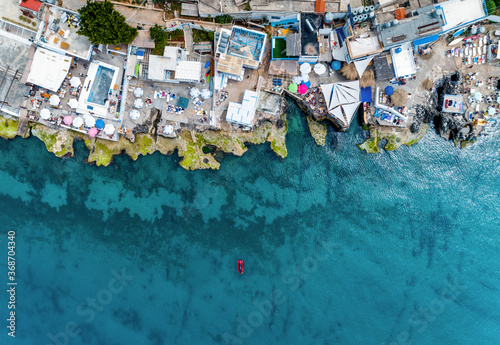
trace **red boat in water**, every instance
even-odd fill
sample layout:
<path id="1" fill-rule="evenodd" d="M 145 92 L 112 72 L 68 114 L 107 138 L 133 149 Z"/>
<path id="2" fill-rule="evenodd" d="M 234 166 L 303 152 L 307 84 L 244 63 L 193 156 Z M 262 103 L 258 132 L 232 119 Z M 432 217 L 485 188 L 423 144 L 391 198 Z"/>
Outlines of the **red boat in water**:
<path id="1" fill-rule="evenodd" d="M 238 260 L 237 263 L 238 268 L 238 272 L 241 274 L 243 274 L 243 260 Z"/>

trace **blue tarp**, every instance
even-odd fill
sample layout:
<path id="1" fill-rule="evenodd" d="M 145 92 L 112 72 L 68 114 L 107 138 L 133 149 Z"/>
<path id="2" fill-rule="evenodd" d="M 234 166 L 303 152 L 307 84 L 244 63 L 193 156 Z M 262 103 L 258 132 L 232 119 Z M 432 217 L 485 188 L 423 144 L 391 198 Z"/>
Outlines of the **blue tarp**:
<path id="1" fill-rule="evenodd" d="M 419 39 L 413 41 L 413 46 L 419 46 L 427 44 L 435 41 L 439 39 L 439 35 L 433 35 Z"/>
<path id="2" fill-rule="evenodd" d="M 361 102 L 368 102 L 368 103 L 372 102 L 372 89 L 369 85 L 369 87 L 361 88 L 360 91 L 360 98 Z"/>

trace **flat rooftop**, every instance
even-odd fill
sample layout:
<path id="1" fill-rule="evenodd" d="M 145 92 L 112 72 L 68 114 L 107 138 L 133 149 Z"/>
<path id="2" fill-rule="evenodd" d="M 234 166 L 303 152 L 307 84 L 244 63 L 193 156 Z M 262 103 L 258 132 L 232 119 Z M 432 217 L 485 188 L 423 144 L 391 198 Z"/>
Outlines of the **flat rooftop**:
<path id="1" fill-rule="evenodd" d="M 453 0 L 449 1 L 443 2 L 435 6 L 437 8 L 441 8 L 443 11 L 445 19 L 445 24 L 442 29 L 445 31 L 449 30 L 461 25 L 474 21 L 487 15 L 484 5 L 482 0 Z"/>
<path id="2" fill-rule="evenodd" d="M 434 6 L 428 6 L 414 11 L 418 15 L 400 20 L 398 24 L 394 26 L 392 25 L 388 28 L 385 27 L 385 23 L 377 25 L 380 33 L 380 39 L 383 46 L 389 46 L 412 41 L 432 34 L 436 34 L 442 31 L 442 28 L 445 22 L 442 16 L 438 14 L 436 18 L 432 14 L 436 10 Z"/>
<path id="3" fill-rule="evenodd" d="M 0 104 L 1 109 L 8 113 L 15 113 L 17 114 L 21 105 L 26 99 L 24 96 L 28 94 L 30 88 L 13 78 L 18 70 L 17 78 L 20 78 L 28 62 L 28 57 L 30 49 L 29 45 L 22 43 L 18 41 L 2 35 L 0 30 L 0 80 L 4 79 L 0 86 L 0 102 L 6 102 L 3 106 Z M 10 86 L 8 94 L 7 93 Z"/>
<path id="4" fill-rule="evenodd" d="M 229 39 L 227 54 L 240 57 L 250 61 L 245 65 L 255 66 L 256 68 L 261 61 L 267 34 L 257 31 L 244 28 L 243 27 L 233 26 Z M 253 62 L 257 62 L 257 66 Z"/>
<path id="5" fill-rule="evenodd" d="M 323 28 L 323 19 L 322 15 L 311 13 L 302 13 L 300 19 L 300 25 L 301 47 L 301 55 L 306 56 L 319 56 L 320 54 L 319 44 L 318 37 L 318 30 Z M 309 22 L 312 26 L 312 31 L 308 24 Z"/>
<path id="6" fill-rule="evenodd" d="M 37 39 L 40 45 L 46 48 L 50 48 L 55 49 L 63 53 L 66 53 L 88 60 L 90 57 L 92 45 L 86 37 L 77 34 L 79 18 L 77 13 L 54 6 L 45 6 L 43 12 L 42 19 L 42 23 L 37 36 Z"/>

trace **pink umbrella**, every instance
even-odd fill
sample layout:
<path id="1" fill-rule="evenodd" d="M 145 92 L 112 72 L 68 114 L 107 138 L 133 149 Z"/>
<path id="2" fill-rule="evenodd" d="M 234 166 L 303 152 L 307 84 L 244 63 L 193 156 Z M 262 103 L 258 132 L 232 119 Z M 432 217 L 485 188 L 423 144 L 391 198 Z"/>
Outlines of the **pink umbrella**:
<path id="1" fill-rule="evenodd" d="M 299 94 L 304 94 L 306 93 L 308 89 L 306 85 L 302 84 L 298 86 L 298 90 Z"/>
<path id="2" fill-rule="evenodd" d="M 94 137 L 96 136 L 98 132 L 97 128 L 93 127 L 89 129 L 88 133 L 90 137 Z"/>
<path id="3" fill-rule="evenodd" d="M 65 116 L 63 119 L 64 124 L 68 125 L 69 127 L 72 124 L 73 120 L 73 118 L 72 117 L 68 115 L 69 116 Z"/>

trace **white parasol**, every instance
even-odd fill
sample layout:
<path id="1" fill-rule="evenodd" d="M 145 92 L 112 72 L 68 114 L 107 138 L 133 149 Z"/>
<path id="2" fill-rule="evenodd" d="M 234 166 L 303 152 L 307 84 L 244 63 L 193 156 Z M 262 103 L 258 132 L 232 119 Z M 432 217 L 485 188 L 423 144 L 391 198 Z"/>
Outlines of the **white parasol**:
<path id="1" fill-rule="evenodd" d="M 83 125 L 84 121 L 82 117 L 78 116 L 79 117 L 74 118 L 73 122 L 73 126 L 77 128 L 81 127 Z"/>
<path id="2" fill-rule="evenodd" d="M 93 127 L 95 124 L 95 118 L 89 115 L 85 115 L 84 117 L 85 125 L 88 127 Z"/>
<path id="3" fill-rule="evenodd" d="M 191 88 L 190 92 L 190 96 L 191 98 L 195 98 L 199 96 L 200 94 L 200 92 L 198 88 L 194 87 L 192 88 Z"/>
<path id="4" fill-rule="evenodd" d="M 68 101 L 68 105 L 73 109 L 76 109 L 78 106 L 78 101 L 75 99 L 71 99 Z"/>
<path id="5" fill-rule="evenodd" d="M 319 75 L 321 75 L 325 73 L 326 72 L 326 68 L 324 64 L 318 63 L 314 66 L 314 72 Z"/>
<path id="6" fill-rule="evenodd" d="M 173 132 L 173 127 L 172 125 L 169 125 L 165 126 L 165 127 L 163 132 L 168 135 L 168 134 L 172 134 Z"/>
<path id="7" fill-rule="evenodd" d="M 109 124 L 106 124 L 103 130 L 105 134 L 110 135 L 114 134 L 115 130 L 115 128 L 112 124 L 108 123 Z"/>
<path id="8" fill-rule="evenodd" d="M 143 89 L 141 88 L 136 88 L 134 91 L 135 98 L 136 97 L 141 97 L 143 94 Z"/>
<path id="9" fill-rule="evenodd" d="M 142 99 L 139 98 L 135 100 L 134 103 L 134 107 L 139 109 L 142 108 L 144 103 Z"/>
<path id="10" fill-rule="evenodd" d="M 54 94 L 50 97 L 49 102 L 49 104 L 52 106 L 58 106 L 60 102 L 60 100 L 59 96 L 58 96 Z"/>
<path id="11" fill-rule="evenodd" d="M 295 76 L 292 78 L 292 82 L 295 84 L 299 85 L 301 82 L 302 81 L 300 76 Z"/>
<path id="12" fill-rule="evenodd" d="M 207 99 L 211 96 L 210 90 L 206 89 L 203 89 L 201 92 L 201 97 L 206 100 Z"/>
<path id="13" fill-rule="evenodd" d="M 307 74 L 311 72 L 311 65 L 308 63 L 302 63 L 304 64 L 300 65 L 300 70 L 302 74 Z"/>
<path id="14" fill-rule="evenodd" d="M 41 118 L 45 120 L 49 119 L 51 115 L 50 110 L 46 108 L 45 108 L 41 110 L 40 113 Z"/>
<path id="15" fill-rule="evenodd" d="M 139 111 L 135 110 L 132 110 L 129 115 L 132 120 L 136 120 L 139 119 L 140 115 Z"/>
<path id="16" fill-rule="evenodd" d="M 81 85 L 81 79 L 75 76 L 70 79 L 70 85 L 73 87 L 77 87 Z"/>

